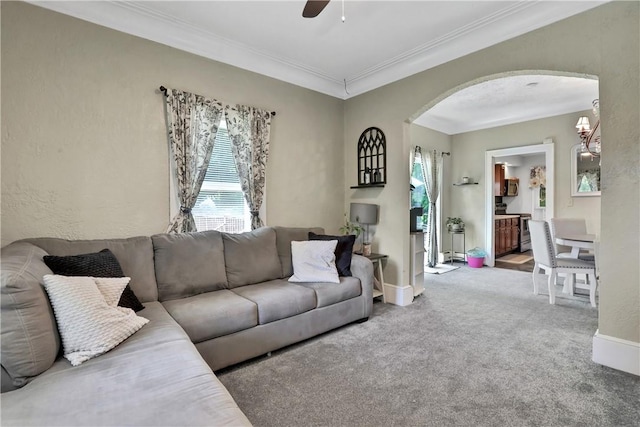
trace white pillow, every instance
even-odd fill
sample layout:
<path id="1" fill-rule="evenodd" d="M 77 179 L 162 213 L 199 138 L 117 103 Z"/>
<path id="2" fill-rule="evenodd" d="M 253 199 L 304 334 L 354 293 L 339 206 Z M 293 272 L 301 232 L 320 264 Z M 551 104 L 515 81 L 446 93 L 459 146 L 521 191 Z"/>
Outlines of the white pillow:
<path id="1" fill-rule="evenodd" d="M 338 272 L 335 263 L 335 250 L 338 240 L 330 240 L 326 241 L 291 241 L 292 261 L 294 273 L 289 279 L 290 282 L 319 282 L 340 283 Z"/>
<path id="2" fill-rule="evenodd" d="M 74 367 L 85 361 L 111 350 L 148 323 L 147 319 L 137 316 L 133 310 L 113 305 L 113 300 L 117 305 L 116 293 L 118 299 L 129 280 L 123 280 L 117 281 L 100 279 L 100 286 L 95 278 L 88 277 L 69 277 L 57 275 L 44 275 L 44 285 L 52 305 L 62 340 L 64 356 Z M 106 300 L 103 291 L 107 296 Z"/>
<path id="3" fill-rule="evenodd" d="M 107 278 L 99 278 L 91 277 L 95 283 L 108 305 L 112 307 L 116 307 L 119 301 L 124 289 L 131 279 L 129 277 Z"/>

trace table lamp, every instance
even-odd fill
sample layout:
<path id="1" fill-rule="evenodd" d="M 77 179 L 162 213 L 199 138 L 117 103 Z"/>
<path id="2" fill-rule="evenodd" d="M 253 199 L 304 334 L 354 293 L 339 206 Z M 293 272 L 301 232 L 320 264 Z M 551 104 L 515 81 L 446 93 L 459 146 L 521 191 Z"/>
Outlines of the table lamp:
<path id="1" fill-rule="evenodd" d="M 378 223 L 379 217 L 378 213 L 379 211 L 379 206 L 374 204 L 356 203 L 350 203 L 350 221 L 356 222 L 365 226 L 365 233 L 363 239 L 363 255 L 368 256 L 371 254 L 371 243 L 369 240 L 369 225 Z"/>

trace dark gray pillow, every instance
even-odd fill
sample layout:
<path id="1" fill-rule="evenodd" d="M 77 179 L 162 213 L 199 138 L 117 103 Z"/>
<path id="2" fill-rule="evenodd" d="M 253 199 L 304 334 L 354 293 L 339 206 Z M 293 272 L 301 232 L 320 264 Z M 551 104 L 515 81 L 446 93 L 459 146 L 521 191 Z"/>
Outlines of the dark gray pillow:
<path id="1" fill-rule="evenodd" d="M 67 256 L 54 256 L 48 255 L 43 257 L 45 264 L 51 269 L 54 274 L 65 276 L 84 276 L 110 278 L 125 277 L 121 267 L 115 255 L 108 249 L 103 249 L 101 252 Z M 144 308 L 128 284 L 124 290 L 118 303 L 119 306 L 132 309 L 137 312 Z"/>
<path id="2" fill-rule="evenodd" d="M 323 235 L 316 234 L 310 231 L 308 235 L 309 240 L 322 240 L 326 241 L 331 240 L 337 240 L 338 242 L 335 250 L 336 264 L 339 276 L 352 276 L 352 273 L 350 269 L 354 244 L 356 237 L 355 235 L 345 235 L 341 236 Z"/>

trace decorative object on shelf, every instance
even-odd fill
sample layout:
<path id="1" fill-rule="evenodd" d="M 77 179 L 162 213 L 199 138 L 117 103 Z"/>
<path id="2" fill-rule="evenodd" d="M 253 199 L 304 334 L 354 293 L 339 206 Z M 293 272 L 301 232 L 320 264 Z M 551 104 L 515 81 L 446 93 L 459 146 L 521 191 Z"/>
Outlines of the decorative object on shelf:
<path id="1" fill-rule="evenodd" d="M 367 256 L 371 254 L 371 237 L 369 234 L 369 225 L 378 223 L 379 216 L 378 213 L 378 205 L 361 203 L 350 203 L 350 221 L 365 225 L 365 231 L 363 239 L 363 255 Z"/>
<path id="2" fill-rule="evenodd" d="M 462 177 L 462 182 L 463 184 L 467 184 L 470 183 L 470 178 L 468 177 Z"/>
<path id="3" fill-rule="evenodd" d="M 446 223 L 448 230 L 453 232 L 462 231 L 464 230 L 465 225 L 461 218 L 457 217 L 448 217 Z"/>
<path id="4" fill-rule="evenodd" d="M 596 118 L 596 123 L 592 129 L 590 125 L 589 118 L 585 116 L 580 117 L 576 125 L 576 128 L 581 141 L 581 152 L 588 153 L 593 156 L 599 157 L 601 152 L 601 138 L 600 133 L 596 134 L 599 128 L 600 123 L 599 116 L 599 98 L 592 101 L 593 109 L 593 113 Z"/>
<path id="5" fill-rule="evenodd" d="M 358 186 L 355 188 L 362 187 L 373 186 L 380 187 L 386 185 L 386 139 L 384 133 L 378 127 L 369 127 L 360 136 L 357 147 L 358 171 Z"/>

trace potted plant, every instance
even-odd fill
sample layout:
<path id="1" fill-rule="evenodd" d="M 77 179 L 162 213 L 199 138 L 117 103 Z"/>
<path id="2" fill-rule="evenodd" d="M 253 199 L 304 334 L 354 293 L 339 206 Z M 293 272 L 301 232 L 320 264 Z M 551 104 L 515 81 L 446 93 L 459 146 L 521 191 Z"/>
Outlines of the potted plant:
<path id="1" fill-rule="evenodd" d="M 464 222 L 458 217 L 448 217 L 446 223 L 448 230 L 453 231 L 460 231 L 464 230 L 464 226 L 465 226 Z"/>
<path id="2" fill-rule="evenodd" d="M 357 223 L 349 221 L 345 213 L 345 222 L 343 226 L 338 230 L 343 234 L 347 235 L 351 234 L 356 236 L 356 241 L 364 229 Z M 356 251 L 356 245 L 354 245 L 354 251 Z"/>

